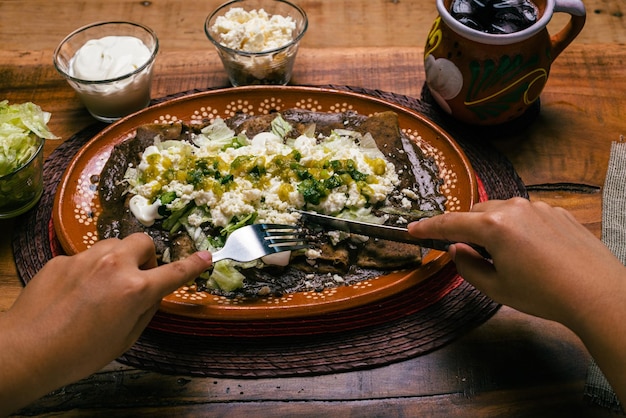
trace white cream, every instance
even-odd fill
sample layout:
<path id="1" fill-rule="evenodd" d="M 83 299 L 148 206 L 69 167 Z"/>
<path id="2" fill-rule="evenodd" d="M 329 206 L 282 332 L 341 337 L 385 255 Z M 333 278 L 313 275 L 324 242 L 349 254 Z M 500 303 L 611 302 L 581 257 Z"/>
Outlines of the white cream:
<path id="1" fill-rule="evenodd" d="M 145 64 L 150 59 L 151 51 L 140 39 L 130 36 L 107 36 L 102 38 L 88 40 L 76 53 L 70 63 L 70 75 L 76 78 L 93 81 L 114 79 L 133 72 Z"/>
<path id="2" fill-rule="evenodd" d="M 152 226 L 156 220 L 163 217 L 159 215 L 158 210 L 161 205 L 161 201 L 157 199 L 154 203 L 150 204 L 148 200 L 142 196 L 136 195 L 129 200 L 129 207 L 131 212 L 140 223 L 146 226 Z"/>
<path id="3" fill-rule="evenodd" d="M 71 76 L 84 81 L 79 82 L 70 80 L 84 104 L 93 115 L 100 120 L 111 122 L 123 116 L 143 108 L 149 104 L 151 86 L 153 57 L 152 52 L 140 39 L 130 36 L 108 36 L 103 38 L 90 40 L 79 49 L 69 63 L 68 71 Z M 145 65 L 142 71 L 137 70 Z"/>

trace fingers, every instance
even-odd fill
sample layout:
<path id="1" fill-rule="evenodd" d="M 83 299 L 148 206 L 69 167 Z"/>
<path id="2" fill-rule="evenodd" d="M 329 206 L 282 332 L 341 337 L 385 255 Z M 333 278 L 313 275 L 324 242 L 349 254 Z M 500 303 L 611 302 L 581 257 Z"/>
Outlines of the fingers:
<path id="1" fill-rule="evenodd" d="M 491 294 L 491 284 L 494 280 L 498 281 L 497 273 L 493 264 L 479 255 L 470 247 L 464 244 L 455 244 L 450 246 L 449 252 L 456 265 L 458 273 L 467 281 L 483 293 Z"/>
<path id="2" fill-rule="evenodd" d="M 487 247 L 489 242 L 494 239 L 494 231 L 508 229 L 512 224 L 511 219 L 515 218 L 515 213 L 532 204 L 526 199 L 520 198 L 514 198 L 506 201 L 498 200 L 493 200 L 479 203 L 475 205 L 470 212 L 451 212 L 418 221 L 408 225 L 409 232 L 417 237 L 428 238 L 444 239 L 456 242 L 470 242 Z"/>
<path id="3" fill-rule="evenodd" d="M 211 254 L 206 251 L 197 252 L 183 260 L 158 266 L 154 243 L 149 235 L 143 233 L 135 233 L 121 240 L 111 239 L 100 241 L 89 250 L 80 254 L 85 257 L 87 261 L 93 264 L 93 260 L 99 260 L 100 264 L 106 259 L 106 267 L 120 274 L 123 269 L 127 269 L 126 276 L 129 282 L 134 275 L 135 281 L 137 292 L 142 293 L 147 302 L 151 304 L 167 295 L 182 285 L 193 280 L 210 267 L 212 262 Z M 141 274 L 131 274 L 132 270 L 140 270 Z"/>
<path id="4" fill-rule="evenodd" d="M 144 233 L 135 233 L 123 239 L 112 238 L 96 242 L 88 251 L 81 252 L 76 256 L 90 263 L 105 256 L 110 256 L 126 264 L 138 266 L 143 269 L 149 269 L 157 266 L 157 262 L 154 244 L 151 237 Z"/>
<path id="5" fill-rule="evenodd" d="M 154 243 L 151 237 L 144 233 L 136 233 L 127 237 L 117 244 L 117 250 L 123 252 L 128 257 L 128 261 L 133 263 L 143 270 L 151 269 L 158 266 Z"/>
<path id="6" fill-rule="evenodd" d="M 409 233 L 417 237 L 423 238 L 442 239 L 456 242 L 459 241 L 473 242 L 480 245 L 484 245 L 483 240 L 479 239 L 482 235 L 483 231 L 479 224 L 483 222 L 481 214 L 470 212 L 452 212 L 408 224 Z"/>

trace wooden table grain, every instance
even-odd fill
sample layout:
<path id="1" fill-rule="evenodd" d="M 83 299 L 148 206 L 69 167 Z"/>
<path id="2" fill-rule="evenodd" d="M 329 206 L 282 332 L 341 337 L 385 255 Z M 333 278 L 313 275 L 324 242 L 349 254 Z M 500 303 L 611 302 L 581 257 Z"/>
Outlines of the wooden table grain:
<path id="1" fill-rule="evenodd" d="M 535 318 L 505 307 L 488 321 L 447 346 L 417 358 L 375 369 L 311 377 L 260 379 L 191 378 L 144 371 L 113 362 L 99 372 L 40 399 L 19 413 L 31 416 L 141 416 L 282 416 L 299 417 L 330 415 L 338 417 L 465 416 L 610 416 L 606 411 L 587 405 L 582 396 L 589 355 L 577 337 L 559 324 Z M 599 237 L 601 225 L 601 194 L 611 143 L 626 133 L 626 29 L 622 0 L 589 0 L 587 24 L 580 36 L 553 64 L 550 78 L 541 97 L 541 117 L 525 132 L 505 132 L 490 142 L 511 160 L 534 199 L 564 207 Z M 59 41 L 74 28 L 99 20 L 132 19 L 154 28 L 162 45 L 156 62 L 153 98 L 183 91 L 228 85 L 220 61 L 202 32 L 205 15 L 222 1 L 90 1 L 0 0 L 0 98 L 15 102 L 33 101 L 53 114 L 49 128 L 63 139 L 46 143 L 46 156 L 62 141 L 93 122 L 65 81 L 54 71 L 51 54 Z M 432 0 L 296 0 L 307 12 L 311 23 L 299 53 L 292 83 L 349 85 L 419 97 L 423 80 L 423 42 L 437 11 Z M 16 270 L 10 242 L 15 220 L 0 220 L 0 312 L 8 310 L 22 289 Z M 549 27 L 562 25 L 565 17 L 556 15 Z"/>

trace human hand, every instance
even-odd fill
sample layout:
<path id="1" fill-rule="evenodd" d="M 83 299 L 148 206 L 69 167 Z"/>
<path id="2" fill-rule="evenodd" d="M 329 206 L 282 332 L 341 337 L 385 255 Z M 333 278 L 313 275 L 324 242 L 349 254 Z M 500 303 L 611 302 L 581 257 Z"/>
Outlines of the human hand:
<path id="1" fill-rule="evenodd" d="M 409 225 L 409 232 L 418 237 L 448 239 L 453 241 L 472 242 L 484 246 L 493 258 L 493 262 L 486 260 L 465 244 L 453 244 L 449 251 L 461 276 L 494 300 L 530 314 L 557 321 L 568 327 L 579 336 L 604 373 L 622 402 L 626 401 L 626 364 L 623 360 L 626 340 L 626 269 L 604 244 L 574 219 L 569 212 L 540 202 L 532 203 L 520 197 L 505 201 L 489 201 L 475 205 L 471 212 L 444 214 Z"/>
<path id="2" fill-rule="evenodd" d="M 520 197 L 505 201 L 489 201 L 477 204 L 469 213 L 448 213 L 408 225 L 410 233 L 421 238 L 440 238 L 456 241 L 472 242 L 484 246 L 494 258 L 492 262 L 482 258 L 466 244 L 456 244 L 450 247 L 450 253 L 462 277 L 495 300 L 530 314 L 558 321 L 570 327 L 576 327 L 581 319 L 594 310 L 602 309 L 605 301 L 600 295 L 613 285 L 613 278 L 624 274 L 624 268 L 603 243 L 573 218 L 569 212 L 540 202 L 533 203 Z M 606 287 L 597 286 L 601 281 Z"/>
<path id="3" fill-rule="evenodd" d="M 10 400 L 14 406 L 22 405 L 43 395 L 49 391 L 93 373 L 123 353 L 135 342 L 158 308 L 160 300 L 180 286 L 196 277 L 211 265 L 211 255 L 207 252 L 198 252 L 184 260 L 158 267 L 153 241 L 145 234 L 137 233 L 122 240 L 112 239 L 98 242 L 88 250 L 70 257 L 60 256 L 49 261 L 28 284 L 9 311 L 0 317 L 0 332 L 2 336 L 0 347 L 0 415 L 5 401 Z M 19 402 L 24 395 L 30 397 Z M 12 386 L 4 387 L 2 381 Z"/>

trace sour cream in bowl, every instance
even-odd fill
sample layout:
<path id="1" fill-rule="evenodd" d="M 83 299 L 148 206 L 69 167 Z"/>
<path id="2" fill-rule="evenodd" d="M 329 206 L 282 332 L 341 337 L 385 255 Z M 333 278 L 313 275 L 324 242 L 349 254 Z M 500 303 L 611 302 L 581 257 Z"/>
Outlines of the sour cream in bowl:
<path id="1" fill-rule="evenodd" d="M 54 53 L 54 66 L 74 89 L 87 109 L 95 119 L 109 123 L 145 107 L 149 104 L 152 78 L 152 70 L 159 46 L 157 35 L 148 27 L 133 22 L 99 22 L 78 29 L 66 37 L 59 45 Z"/>

